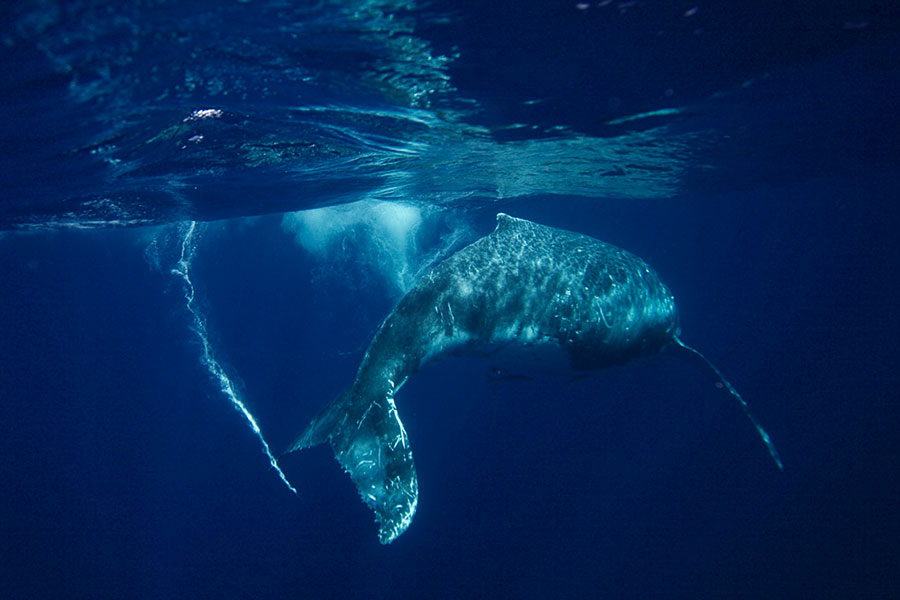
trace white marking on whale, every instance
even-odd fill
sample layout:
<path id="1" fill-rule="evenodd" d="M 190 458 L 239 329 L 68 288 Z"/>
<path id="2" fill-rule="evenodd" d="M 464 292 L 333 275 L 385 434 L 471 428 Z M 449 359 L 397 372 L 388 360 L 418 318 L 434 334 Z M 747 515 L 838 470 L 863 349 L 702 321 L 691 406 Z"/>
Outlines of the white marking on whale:
<path id="1" fill-rule="evenodd" d="M 496 358 L 542 357 L 533 363 L 563 365 L 571 371 L 582 372 L 625 363 L 640 356 L 656 353 L 669 344 L 693 358 L 728 393 L 736 398 L 760 435 L 779 468 L 783 466 L 769 437 L 752 415 L 742 397 L 704 356 L 681 342 L 674 297 L 643 260 L 619 248 L 584 235 L 549 227 L 500 213 L 496 230 L 453 255 L 421 278 L 384 321 L 367 350 L 352 386 L 323 409 L 289 447 L 288 452 L 330 441 L 336 458 L 356 485 L 364 502 L 375 512 L 381 543 L 390 543 L 410 525 L 418 500 L 418 486 L 410 444 L 393 399 L 406 380 L 426 363 L 445 354 L 473 353 Z"/>

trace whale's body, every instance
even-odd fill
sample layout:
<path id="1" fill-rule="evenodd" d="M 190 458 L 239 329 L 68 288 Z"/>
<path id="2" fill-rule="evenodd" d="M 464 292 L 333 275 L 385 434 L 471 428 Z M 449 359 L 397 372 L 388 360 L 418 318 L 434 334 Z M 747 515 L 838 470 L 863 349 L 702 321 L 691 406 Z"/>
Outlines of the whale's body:
<path id="1" fill-rule="evenodd" d="M 464 248 L 423 276 L 384 321 L 368 348 L 352 387 L 326 407 L 291 445 L 291 451 L 330 441 L 337 459 L 354 481 L 365 503 L 375 511 L 381 543 L 389 543 L 409 527 L 419 495 L 410 445 L 393 398 L 408 378 L 429 361 L 446 354 L 472 353 L 515 360 L 535 358 L 534 364 L 554 365 L 578 372 L 622 364 L 640 356 L 654 353 L 673 342 L 694 354 L 747 409 L 739 395 L 702 356 L 680 342 L 677 314 L 673 295 L 643 260 L 617 247 L 583 235 L 499 214 L 496 230 Z M 748 413 L 778 463 L 778 458 L 766 434 Z"/>

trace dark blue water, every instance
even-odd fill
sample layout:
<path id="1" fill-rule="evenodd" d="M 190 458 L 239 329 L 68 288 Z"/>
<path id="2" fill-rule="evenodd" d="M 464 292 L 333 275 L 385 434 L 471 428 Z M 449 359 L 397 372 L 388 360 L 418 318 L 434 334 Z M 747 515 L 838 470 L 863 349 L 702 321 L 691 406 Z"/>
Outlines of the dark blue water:
<path id="1" fill-rule="evenodd" d="M 2 7 L 0 259 L 0 586 L 10 598 L 584 598 L 885 598 L 899 594 L 900 486 L 897 482 L 900 297 L 897 190 L 900 183 L 900 14 L 889 3 L 754 3 L 384 2 L 165 3 L 17 2 Z M 647 259 L 677 297 L 685 341 L 708 355 L 742 393 L 779 448 L 786 468 L 779 473 L 741 411 L 689 365 L 666 353 L 583 379 L 497 378 L 477 359 L 447 359 L 413 377 L 397 397 L 419 473 L 420 502 L 411 528 L 388 547 L 379 545 L 370 513 L 325 446 L 286 456 L 279 462 L 297 495 L 280 480 L 232 397 L 244 403 L 276 456 L 322 406 L 350 384 L 369 339 L 400 296 L 429 265 L 491 230 L 498 210 L 612 242 Z"/>

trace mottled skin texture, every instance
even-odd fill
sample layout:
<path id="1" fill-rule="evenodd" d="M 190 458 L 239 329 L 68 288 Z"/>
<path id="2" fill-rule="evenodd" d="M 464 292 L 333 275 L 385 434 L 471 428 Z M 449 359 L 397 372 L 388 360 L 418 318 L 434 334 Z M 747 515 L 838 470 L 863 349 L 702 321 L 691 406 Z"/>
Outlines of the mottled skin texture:
<path id="1" fill-rule="evenodd" d="M 322 411 L 290 447 L 292 451 L 329 440 L 339 461 L 355 482 L 364 501 L 375 511 L 381 541 L 388 544 L 409 526 L 417 503 L 417 483 L 412 453 L 394 404 L 394 396 L 405 381 L 428 361 L 449 352 L 489 355 L 513 347 L 563 354 L 574 372 L 621 364 L 642 355 L 654 353 L 676 338 L 677 320 L 674 298 L 642 259 L 596 239 L 499 214 L 497 230 L 455 254 L 428 273 L 400 301 L 371 341 L 352 387 Z"/>

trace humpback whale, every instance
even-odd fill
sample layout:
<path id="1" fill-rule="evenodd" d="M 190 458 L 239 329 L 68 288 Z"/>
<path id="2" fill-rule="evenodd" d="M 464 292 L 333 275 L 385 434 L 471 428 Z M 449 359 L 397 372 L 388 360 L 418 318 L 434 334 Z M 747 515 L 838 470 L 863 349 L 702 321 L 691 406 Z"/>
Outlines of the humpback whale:
<path id="1" fill-rule="evenodd" d="M 287 453 L 329 441 L 337 460 L 353 480 L 364 502 L 375 512 L 381 544 L 390 543 L 410 526 L 418 501 L 418 485 L 410 443 L 395 404 L 395 396 L 410 376 L 431 360 L 447 354 L 473 353 L 489 357 L 534 357 L 547 364 L 564 364 L 576 374 L 619 364 L 660 351 L 668 344 L 689 356 L 711 376 L 718 386 L 737 400 L 763 440 L 778 468 L 783 466 L 769 437 L 750 412 L 746 402 L 709 360 L 681 341 L 674 296 L 645 262 L 629 252 L 587 236 L 542 225 L 500 213 L 495 231 L 462 249 L 428 272 L 404 295 L 374 335 L 351 387 L 324 408 L 289 446 Z"/>

